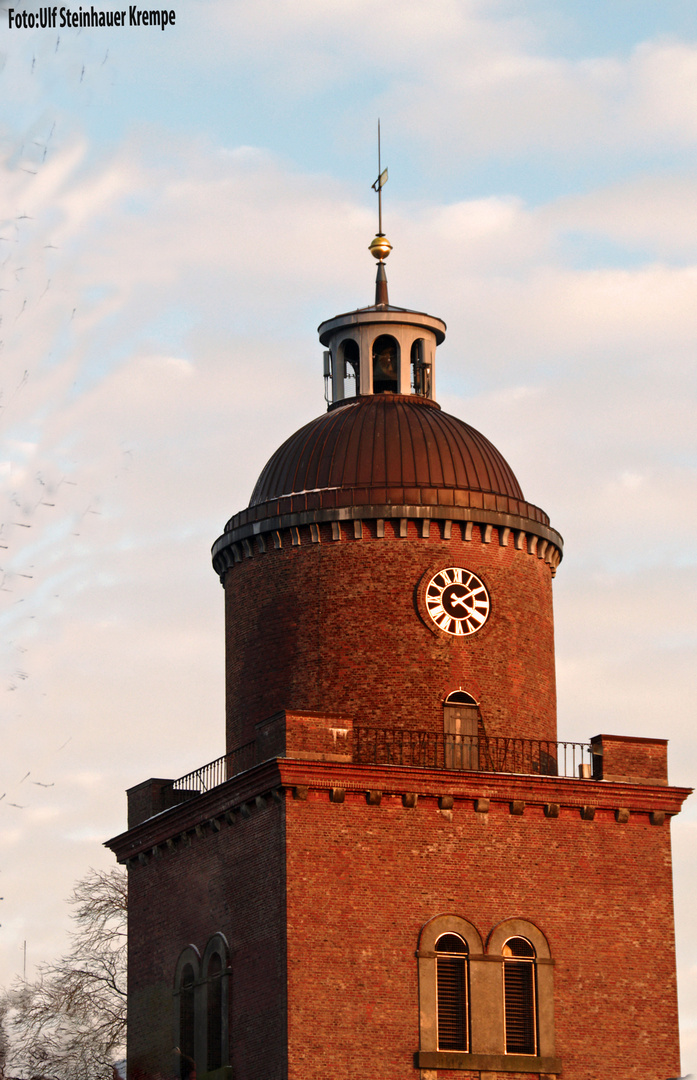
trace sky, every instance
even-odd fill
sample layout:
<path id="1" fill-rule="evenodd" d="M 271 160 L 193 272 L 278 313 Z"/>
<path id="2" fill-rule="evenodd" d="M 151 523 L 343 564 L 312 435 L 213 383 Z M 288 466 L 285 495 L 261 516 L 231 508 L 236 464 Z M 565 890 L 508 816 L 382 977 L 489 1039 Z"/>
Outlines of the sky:
<path id="1" fill-rule="evenodd" d="M 113 864 L 102 842 L 125 829 L 125 789 L 151 776 L 178 777 L 224 752 L 223 592 L 210 564 L 210 547 L 229 517 L 247 504 L 257 476 L 279 442 L 324 410 L 320 321 L 372 301 L 374 269 L 367 247 L 375 231 L 376 119 L 381 117 L 385 231 L 394 247 L 388 263 L 391 302 L 442 316 L 449 330 L 437 358 L 438 401 L 487 435 L 511 463 L 528 500 L 544 508 L 565 540 L 565 557 L 554 582 L 560 738 L 587 741 L 599 732 L 668 738 L 670 780 L 688 787 L 697 780 L 696 696 L 697 580 L 697 7 L 689 0 L 297 0 L 175 0 L 173 27 L 9 28 L 8 0 L 0 0 L 0 694 L 3 749 L 0 784 L 0 986 L 22 974 L 25 941 L 28 973 L 66 949 L 70 890 L 89 868 Z M 672 823 L 683 1073 L 697 1072 L 697 799 Z M 40 10 L 15 0 L 15 12 Z"/>

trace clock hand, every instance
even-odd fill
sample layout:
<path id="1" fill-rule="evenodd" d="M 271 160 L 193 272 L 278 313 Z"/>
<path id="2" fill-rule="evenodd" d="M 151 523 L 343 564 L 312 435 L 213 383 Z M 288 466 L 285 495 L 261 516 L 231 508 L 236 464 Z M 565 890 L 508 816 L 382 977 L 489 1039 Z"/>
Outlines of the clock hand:
<path id="1" fill-rule="evenodd" d="M 458 597 L 458 596 L 451 594 L 449 598 L 450 603 L 454 606 L 458 606 L 463 608 L 467 608 L 469 606 L 466 601 L 466 595 Z"/>

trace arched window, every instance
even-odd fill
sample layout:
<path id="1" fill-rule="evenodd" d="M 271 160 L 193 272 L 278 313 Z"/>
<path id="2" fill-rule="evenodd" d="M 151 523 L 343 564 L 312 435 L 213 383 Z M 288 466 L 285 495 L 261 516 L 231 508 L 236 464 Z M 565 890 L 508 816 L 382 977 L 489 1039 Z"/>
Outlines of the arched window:
<path id="1" fill-rule="evenodd" d="M 194 945 L 187 946 L 180 955 L 175 972 L 174 985 L 174 1027 L 175 1043 L 181 1054 L 179 1072 L 180 1080 L 188 1079 L 191 1066 L 195 1063 L 199 1073 L 213 1072 L 229 1064 L 229 988 L 230 972 L 228 943 L 224 935 L 218 932 L 209 939 L 202 957 Z"/>
<path id="2" fill-rule="evenodd" d="M 479 708 L 474 698 L 466 692 L 460 690 L 450 693 L 444 703 L 444 749 L 445 767 L 451 769 L 478 770 L 480 757 L 479 752 Z"/>
<path id="3" fill-rule="evenodd" d="M 224 935 L 219 932 L 212 936 L 207 943 L 201 966 L 205 981 L 205 1004 L 202 1000 L 202 1009 L 205 1008 L 205 1026 L 206 1036 L 205 1057 L 208 1072 L 229 1064 L 229 982 L 230 976 L 228 943 Z"/>
<path id="4" fill-rule="evenodd" d="M 360 358 L 359 347 L 356 341 L 349 338 L 341 342 L 340 352 L 343 363 L 343 398 L 357 396 L 360 391 Z"/>
<path id="5" fill-rule="evenodd" d="M 396 339 L 388 335 L 381 335 L 374 340 L 372 353 L 373 361 L 373 393 L 398 392 L 399 347 Z"/>
<path id="6" fill-rule="evenodd" d="M 441 936 L 436 943 L 437 1029 L 437 1042 L 439 1050 L 467 1051 L 469 1044 L 469 1038 L 467 944 L 458 934 L 449 933 Z"/>
<path id="7" fill-rule="evenodd" d="M 431 384 L 431 365 L 427 362 L 425 352 L 425 343 L 424 339 L 418 339 L 413 342 L 411 350 L 412 381 L 415 394 L 431 397 L 432 393 Z"/>
<path id="8" fill-rule="evenodd" d="M 442 1055 L 449 1055 L 448 1061 L 461 1061 L 463 1056 L 471 1052 L 472 1032 L 472 1018 L 470 1012 L 470 986 L 471 964 L 483 958 L 483 945 L 480 935 L 473 925 L 460 917 L 452 915 L 439 915 L 429 921 L 421 930 L 418 953 L 420 1019 L 420 1054 L 426 1056 L 421 1068 L 438 1068 L 432 1061 L 438 1059 L 440 1066 L 460 1068 L 460 1064 L 446 1065 Z"/>
<path id="9" fill-rule="evenodd" d="M 526 920 L 513 918 L 501 923 L 490 932 L 486 950 L 475 926 L 456 915 L 438 915 L 421 929 L 417 954 L 418 966 L 420 1044 L 415 1063 L 422 1070 L 463 1070 L 501 1074 L 514 1073 L 559 1074 L 563 1064 L 555 1054 L 553 962 L 547 940 L 539 928 Z"/>
<path id="10" fill-rule="evenodd" d="M 179 978 L 179 1049 L 182 1053 L 179 1066 L 179 1075 L 183 1077 L 188 1076 L 186 1058 L 195 1058 L 196 1053 L 195 1040 L 195 1023 L 196 1019 L 195 998 L 196 975 L 190 963 L 186 963 Z"/>
<path id="11" fill-rule="evenodd" d="M 502 949 L 503 961 L 505 1048 L 506 1054 L 518 1054 L 535 1055 L 537 1051 L 537 1027 L 535 951 L 531 943 L 523 937 L 512 937 L 507 940 Z"/>
<path id="12" fill-rule="evenodd" d="M 207 1068 L 212 1071 L 221 1067 L 222 1063 L 222 1006 L 223 1002 L 222 985 L 222 961 L 218 954 L 214 953 L 209 960 L 206 974 L 207 984 Z"/>

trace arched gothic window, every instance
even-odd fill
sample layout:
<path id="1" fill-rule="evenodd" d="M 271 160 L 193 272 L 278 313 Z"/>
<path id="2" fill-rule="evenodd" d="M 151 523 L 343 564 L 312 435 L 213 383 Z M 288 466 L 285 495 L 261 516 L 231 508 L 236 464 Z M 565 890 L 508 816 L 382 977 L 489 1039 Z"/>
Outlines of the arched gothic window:
<path id="1" fill-rule="evenodd" d="M 537 1053 L 537 1027 L 535 951 L 529 940 L 522 937 L 512 937 L 507 940 L 503 947 L 504 1014 L 505 1034 L 505 1053 L 510 1054 L 528 1054 L 533 1055 Z"/>
<path id="2" fill-rule="evenodd" d="M 441 936 L 436 943 L 437 1023 L 438 1041 L 438 1050 L 464 1051 L 468 1049 L 469 1039 L 467 943 L 457 934 L 449 933 Z"/>
<path id="3" fill-rule="evenodd" d="M 395 338 L 389 335 L 381 335 L 374 340 L 372 353 L 373 363 L 373 393 L 398 392 L 399 366 L 399 347 Z"/>

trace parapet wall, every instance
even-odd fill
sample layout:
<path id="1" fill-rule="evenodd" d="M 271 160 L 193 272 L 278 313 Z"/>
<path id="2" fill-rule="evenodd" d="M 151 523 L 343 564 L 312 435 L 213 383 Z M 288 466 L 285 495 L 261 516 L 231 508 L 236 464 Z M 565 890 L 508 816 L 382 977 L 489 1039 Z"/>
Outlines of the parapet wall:
<path id="1" fill-rule="evenodd" d="M 635 784 L 664 785 L 668 784 L 667 761 L 667 740 L 602 734 L 591 739 L 594 765 L 594 779 Z"/>

